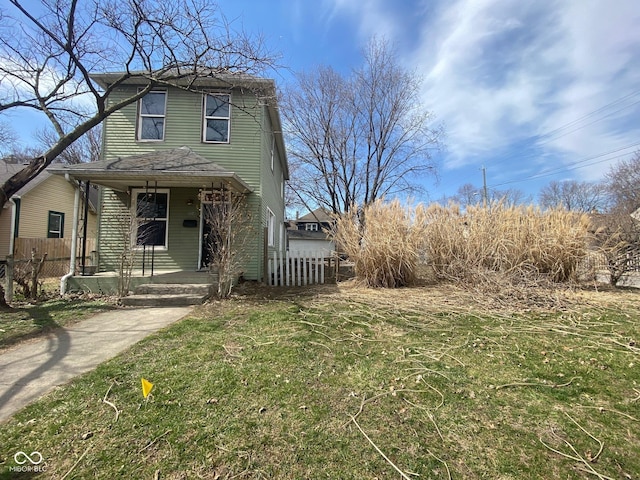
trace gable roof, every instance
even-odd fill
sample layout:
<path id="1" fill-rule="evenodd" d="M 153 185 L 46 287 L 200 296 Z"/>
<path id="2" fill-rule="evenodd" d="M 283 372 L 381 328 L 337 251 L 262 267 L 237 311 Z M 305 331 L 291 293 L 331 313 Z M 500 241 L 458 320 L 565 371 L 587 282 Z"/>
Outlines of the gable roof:
<path id="1" fill-rule="evenodd" d="M 14 163 L 8 162 L 4 159 L 0 159 L 0 184 L 3 184 L 14 175 L 26 167 L 26 165 L 22 163 Z M 19 198 L 32 190 L 45 180 L 51 176 L 49 172 L 45 170 L 24 186 L 13 195 L 18 198 Z"/>
<path id="2" fill-rule="evenodd" d="M 253 190 L 236 174 L 226 169 L 194 152 L 189 148 L 184 146 L 177 148 L 152 152 L 94 162 L 64 166 L 50 169 L 51 173 L 58 174 L 68 174 L 77 179 L 103 185 L 118 190 L 122 190 L 136 184 L 143 184 L 147 181 L 157 181 L 159 187 L 168 186 L 193 186 L 210 187 L 212 182 L 219 181 L 230 183 L 233 188 L 241 192 L 247 193 Z"/>
<path id="3" fill-rule="evenodd" d="M 56 167 L 49 167 L 29 182 L 16 192 L 12 198 L 20 198 L 32 191 L 46 180 L 52 176 L 51 169 Z M 8 162 L 4 159 L 0 159 L 0 184 L 2 184 L 25 167 L 25 165 L 21 163 L 14 163 Z M 93 212 L 97 212 L 98 198 L 98 191 L 93 187 L 89 192 L 89 206 Z M 80 194 L 84 196 L 85 191 L 83 187 Z"/>
<path id="4" fill-rule="evenodd" d="M 329 213 L 323 208 L 317 208 L 311 212 L 297 219 L 296 222 L 301 223 L 299 222 L 305 223 L 309 222 L 314 223 L 329 223 L 333 222 L 333 220 Z"/>

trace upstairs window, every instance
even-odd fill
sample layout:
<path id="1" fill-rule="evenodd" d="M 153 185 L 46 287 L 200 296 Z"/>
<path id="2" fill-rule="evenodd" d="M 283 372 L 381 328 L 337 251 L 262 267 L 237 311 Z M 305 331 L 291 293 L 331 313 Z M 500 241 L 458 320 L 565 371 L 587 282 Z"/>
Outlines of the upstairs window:
<path id="1" fill-rule="evenodd" d="M 267 207 L 267 211 L 268 239 L 268 246 L 273 247 L 275 246 L 275 226 L 276 218 L 273 212 Z"/>
<path id="2" fill-rule="evenodd" d="M 147 192 L 139 190 L 135 192 L 135 210 L 136 221 L 135 246 L 152 246 L 167 247 L 167 232 L 168 216 L 169 212 L 168 191 L 161 191 Z"/>
<path id="3" fill-rule="evenodd" d="M 271 138 L 271 144 L 270 157 L 270 161 L 271 171 L 274 172 L 274 167 L 275 147 L 275 137 L 272 133 Z"/>
<path id="4" fill-rule="evenodd" d="M 63 238 L 64 230 L 64 213 L 52 211 L 49 211 L 48 216 L 48 231 L 47 238 Z"/>
<path id="5" fill-rule="evenodd" d="M 305 226 L 305 230 L 308 231 L 318 231 L 318 224 L 316 223 L 306 223 Z"/>
<path id="6" fill-rule="evenodd" d="M 230 109 L 230 95 L 226 94 L 206 94 L 204 97 L 204 102 L 203 137 L 203 141 L 209 143 L 229 143 Z"/>
<path id="7" fill-rule="evenodd" d="M 160 141 L 164 140 L 165 127 L 166 107 L 167 92 L 159 90 L 150 92 L 140 99 L 139 105 L 138 134 L 138 140 L 147 141 Z"/>

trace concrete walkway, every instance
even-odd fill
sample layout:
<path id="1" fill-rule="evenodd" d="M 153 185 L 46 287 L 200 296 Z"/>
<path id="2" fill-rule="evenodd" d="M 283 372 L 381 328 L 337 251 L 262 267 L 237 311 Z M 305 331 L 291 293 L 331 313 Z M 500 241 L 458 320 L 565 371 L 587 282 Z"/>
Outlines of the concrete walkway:
<path id="1" fill-rule="evenodd" d="M 76 376 L 94 368 L 99 364 L 111 358 L 148 335 L 184 317 L 191 311 L 191 307 L 177 307 L 173 308 L 150 308 L 117 310 L 99 314 L 66 328 L 62 328 L 50 333 L 44 338 L 24 343 L 0 352 L 0 423 L 4 422 L 17 411 L 48 392 L 58 385 L 64 384 Z"/>

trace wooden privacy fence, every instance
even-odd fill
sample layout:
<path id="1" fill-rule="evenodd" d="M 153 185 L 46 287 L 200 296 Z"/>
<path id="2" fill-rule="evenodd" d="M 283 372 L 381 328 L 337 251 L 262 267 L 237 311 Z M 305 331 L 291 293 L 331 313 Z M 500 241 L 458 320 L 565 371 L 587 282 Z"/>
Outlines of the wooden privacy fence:
<path id="1" fill-rule="evenodd" d="M 325 252 L 286 252 L 285 254 L 273 252 L 272 256 L 270 256 L 267 263 L 268 272 L 268 281 L 270 286 L 302 286 L 314 284 L 324 284 L 328 278 L 333 278 L 333 273 L 331 265 L 332 254 Z"/>
<path id="2" fill-rule="evenodd" d="M 56 277 L 60 277 L 68 272 L 71 255 L 71 238 L 15 238 L 15 250 L 14 257 L 16 264 L 20 264 L 24 260 L 30 260 L 34 249 L 39 258 L 46 253 L 47 257 L 40 276 L 43 278 Z M 85 250 L 86 254 L 86 263 L 90 264 L 92 256 L 91 252 L 95 250 L 96 240 L 88 238 Z M 76 255 L 78 266 L 79 268 L 82 256 L 82 240 L 79 239 Z"/>

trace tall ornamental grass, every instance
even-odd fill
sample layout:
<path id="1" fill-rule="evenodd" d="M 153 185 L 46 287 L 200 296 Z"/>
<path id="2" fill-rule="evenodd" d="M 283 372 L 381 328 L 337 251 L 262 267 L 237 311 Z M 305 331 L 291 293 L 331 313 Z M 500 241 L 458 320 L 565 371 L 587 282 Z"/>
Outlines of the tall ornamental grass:
<path id="1" fill-rule="evenodd" d="M 443 206 L 435 203 L 424 210 L 422 218 L 426 240 L 424 244 L 426 257 L 440 278 L 479 284 L 484 277 L 499 274 L 514 281 L 530 282 L 544 279 L 554 282 L 564 282 L 575 279 L 579 262 L 586 256 L 589 237 L 589 221 L 587 216 L 560 209 L 543 210 L 534 206 L 509 206 L 499 203 L 487 208 L 469 205 L 463 215 L 457 205 Z"/>
<path id="2" fill-rule="evenodd" d="M 587 253 L 589 234 L 589 217 L 560 209 L 542 210 L 533 206 L 509 206 L 499 203 L 487 208 L 469 205 L 463 213 L 456 204 L 407 207 L 394 200 L 388 203 L 377 201 L 361 209 L 354 208 L 348 213 L 337 218 L 332 233 L 337 243 L 353 262 L 355 276 L 371 287 L 398 287 L 413 284 L 425 265 L 434 271 L 437 278 L 475 285 L 503 280 L 513 283 L 528 284 L 541 281 L 564 282 L 576 279 L 578 265 Z"/>
<path id="3" fill-rule="evenodd" d="M 354 263 L 354 272 L 357 278 L 363 281 L 367 286 L 392 288 L 410 285 L 416 280 L 416 270 L 424 236 L 421 229 L 416 225 L 415 218 L 416 210 L 404 207 L 397 200 L 387 203 L 379 200 L 361 209 L 354 206 L 351 211 L 337 218 L 332 231 L 335 241 Z"/>

